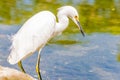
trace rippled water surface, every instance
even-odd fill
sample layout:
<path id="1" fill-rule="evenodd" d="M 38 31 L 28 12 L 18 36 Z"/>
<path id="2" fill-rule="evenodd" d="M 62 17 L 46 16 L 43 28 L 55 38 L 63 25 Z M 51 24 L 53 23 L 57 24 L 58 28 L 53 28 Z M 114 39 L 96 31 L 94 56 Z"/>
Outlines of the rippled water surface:
<path id="1" fill-rule="evenodd" d="M 44 80 L 97 80 L 119 80 L 120 78 L 120 63 L 116 61 L 116 56 L 119 51 L 118 47 L 120 43 L 120 37 L 119 35 L 115 35 L 104 33 L 106 34 L 100 33 L 93 33 L 89 35 L 86 35 L 86 37 L 82 37 L 81 34 L 75 34 L 67 35 L 67 39 L 66 39 L 66 35 L 61 36 L 57 37 L 46 45 L 44 49 L 42 50 L 41 55 L 41 66 L 42 76 Z M 15 27 L 16 25 L 12 26 L 4 25 L 0 25 L 0 43 L 1 41 L 0 48 L 0 63 L 1 65 L 10 67 L 17 68 L 18 69 L 17 65 L 10 65 L 6 60 L 9 54 L 9 48 L 11 44 L 10 39 L 9 41 L 10 37 L 11 36 L 21 27 Z M 37 56 L 37 51 L 36 53 L 27 59 L 26 58 L 23 62 L 23 64 L 27 72 L 28 73 L 33 76 L 36 77 L 37 77 L 36 73 L 35 72 L 35 67 Z M 59 43 L 61 42 L 60 39 L 64 37 L 65 40 L 69 40 L 68 41 L 70 43 L 64 44 Z M 72 42 L 74 43 L 72 45 L 71 41 Z M 58 42 L 58 44 L 55 43 Z M 72 36 L 72 40 L 71 38 Z"/>

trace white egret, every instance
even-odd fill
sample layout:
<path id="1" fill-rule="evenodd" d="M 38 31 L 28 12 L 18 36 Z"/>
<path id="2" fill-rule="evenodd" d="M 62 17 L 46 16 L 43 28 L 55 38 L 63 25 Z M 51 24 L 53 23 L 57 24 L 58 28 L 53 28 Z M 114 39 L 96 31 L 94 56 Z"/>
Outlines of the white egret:
<path id="1" fill-rule="evenodd" d="M 70 6 L 63 6 L 58 9 L 58 15 L 57 13 L 58 21 L 59 22 L 56 22 L 56 18 L 53 13 L 52 13 L 49 11 L 42 11 L 38 13 L 33 16 L 28 20 L 27 20 L 17 33 L 14 35 L 12 39 L 11 52 L 8 58 L 8 62 L 11 64 L 16 64 L 17 62 L 19 66 L 22 71 L 25 72 L 24 67 L 23 69 L 22 63 L 21 61 L 31 55 L 36 51 L 38 50 L 39 51 L 38 53 L 38 57 L 36 67 L 36 71 L 38 75 L 39 80 L 42 80 L 39 68 L 40 60 L 40 53 L 42 49 L 49 40 L 53 37 L 61 33 L 67 28 L 69 21 L 68 17 L 69 18 L 72 19 L 75 24 L 77 25 L 81 32 L 83 36 L 85 35 L 79 22 L 79 16 L 77 11 L 74 7 Z"/>

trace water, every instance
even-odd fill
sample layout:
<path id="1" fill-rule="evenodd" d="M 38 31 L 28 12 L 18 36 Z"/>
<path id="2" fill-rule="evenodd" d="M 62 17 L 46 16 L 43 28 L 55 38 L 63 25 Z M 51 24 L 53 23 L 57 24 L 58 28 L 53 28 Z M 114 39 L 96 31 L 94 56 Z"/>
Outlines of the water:
<path id="1" fill-rule="evenodd" d="M 114 35 L 107 33 L 94 33 L 90 34 L 85 36 L 87 37 L 83 37 L 79 34 L 72 34 L 68 35 L 67 34 L 67 39 L 71 40 L 71 36 L 73 38 L 72 40 L 77 43 L 69 44 L 65 44 L 55 43 L 56 41 L 51 42 L 47 45 L 45 47 L 42 51 L 41 54 L 41 72 L 43 79 L 44 80 L 97 80 L 119 80 L 120 78 L 120 63 L 116 61 L 116 56 L 119 51 L 118 48 L 119 43 L 120 45 L 120 36 L 118 35 Z M 6 60 L 9 54 L 9 48 L 11 44 L 10 39 L 9 41 L 10 37 L 11 36 L 21 27 L 15 27 L 16 25 L 7 26 L 5 25 L 0 25 L 0 43 L 1 41 L 0 48 L 0 65 L 1 65 L 18 69 L 17 65 L 10 65 Z M 37 51 L 36 53 L 27 59 L 24 60 L 23 63 L 25 70 L 26 68 L 27 73 L 33 76 L 33 77 L 37 77 L 35 70 L 35 66 L 37 57 Z M 58 42 L 61 37 L 65 37 L 66 35 L 63 35 L 56 39 L 57 40 L 58 38 Z"/>
<path id="2" fill-rule="evenodd" d="M 36 13 L 42 10 L 49 10 L 52 12 L 56 15 L 57 13 L 57 8 L 64 5 L 70 5 L 74 6 L 78 10 L 80 17 L 80 22 L 86 34 L 85 38 L 80 34 L 78 29 L 72 21 L 70 21 L 70 25 L 69 26 L 61 36 L 56 37 L 49 42 L 48 43 L 44 48 L 41 53 L 41 65 L 40 67 L 43 80 L 119 80 L 120 78 L 120 62 L 117 61 L 120 60 L 120 55 L 118 57 L 118 54 L 120 54 L 120 21 L 120 8 L 119 3 L 120 5 L 120 0 L 110 0 L 112 1 L 106 0 L 60 0 L 62 1 L 56 0 L 10 0 L 8 1 L 4 0 L 0 0 L 0 54 L 0 65 L 18 69 L 17 65 L 11 65 L 7 62 L 7 58 L 10 52 L 9 47 L 10 49 L 11 42 L 11 38 L 20 28 L 25 21 L 30 17 Z M 27 73 L 36 78 L 37 78 L 37 76 L 35 70 L 35 66 L 38 52 L 34 52 L 36 53 L 23 61 L 23 65 Z"/>

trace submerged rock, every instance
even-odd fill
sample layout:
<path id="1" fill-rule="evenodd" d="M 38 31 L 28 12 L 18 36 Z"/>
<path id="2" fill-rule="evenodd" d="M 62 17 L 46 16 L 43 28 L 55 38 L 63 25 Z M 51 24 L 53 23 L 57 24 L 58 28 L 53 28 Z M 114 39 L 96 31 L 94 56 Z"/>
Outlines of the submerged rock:
<path id="1" fill-rule="evenodd" d="M 14 69 L 6 67 L 0 66 L 0 80 L 36 80 L 29 75 Z"/>

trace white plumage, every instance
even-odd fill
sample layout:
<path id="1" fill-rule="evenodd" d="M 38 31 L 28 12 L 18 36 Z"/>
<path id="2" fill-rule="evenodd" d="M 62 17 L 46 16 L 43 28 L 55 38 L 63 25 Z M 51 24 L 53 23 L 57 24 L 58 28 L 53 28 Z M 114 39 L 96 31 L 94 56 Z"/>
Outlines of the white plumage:
<path id="1" fill-rule="evenodd" d="M 42 48 L 51 37 L 54 31 L 56 22 L 56 18 L 55 17 L 51 12 L 47 11 L 44 11 L 40 12 L 35 15 L 28 20 L 21 28 L 17 33 L 17 34 L 14 35 L 12 41 L 14 43 L 12 43 L 10 56 L 8 58 L 9 63 L 14 64 L 15 64 L 21 60 L 27 57 L 36 51 L 37 49 Z"/>

